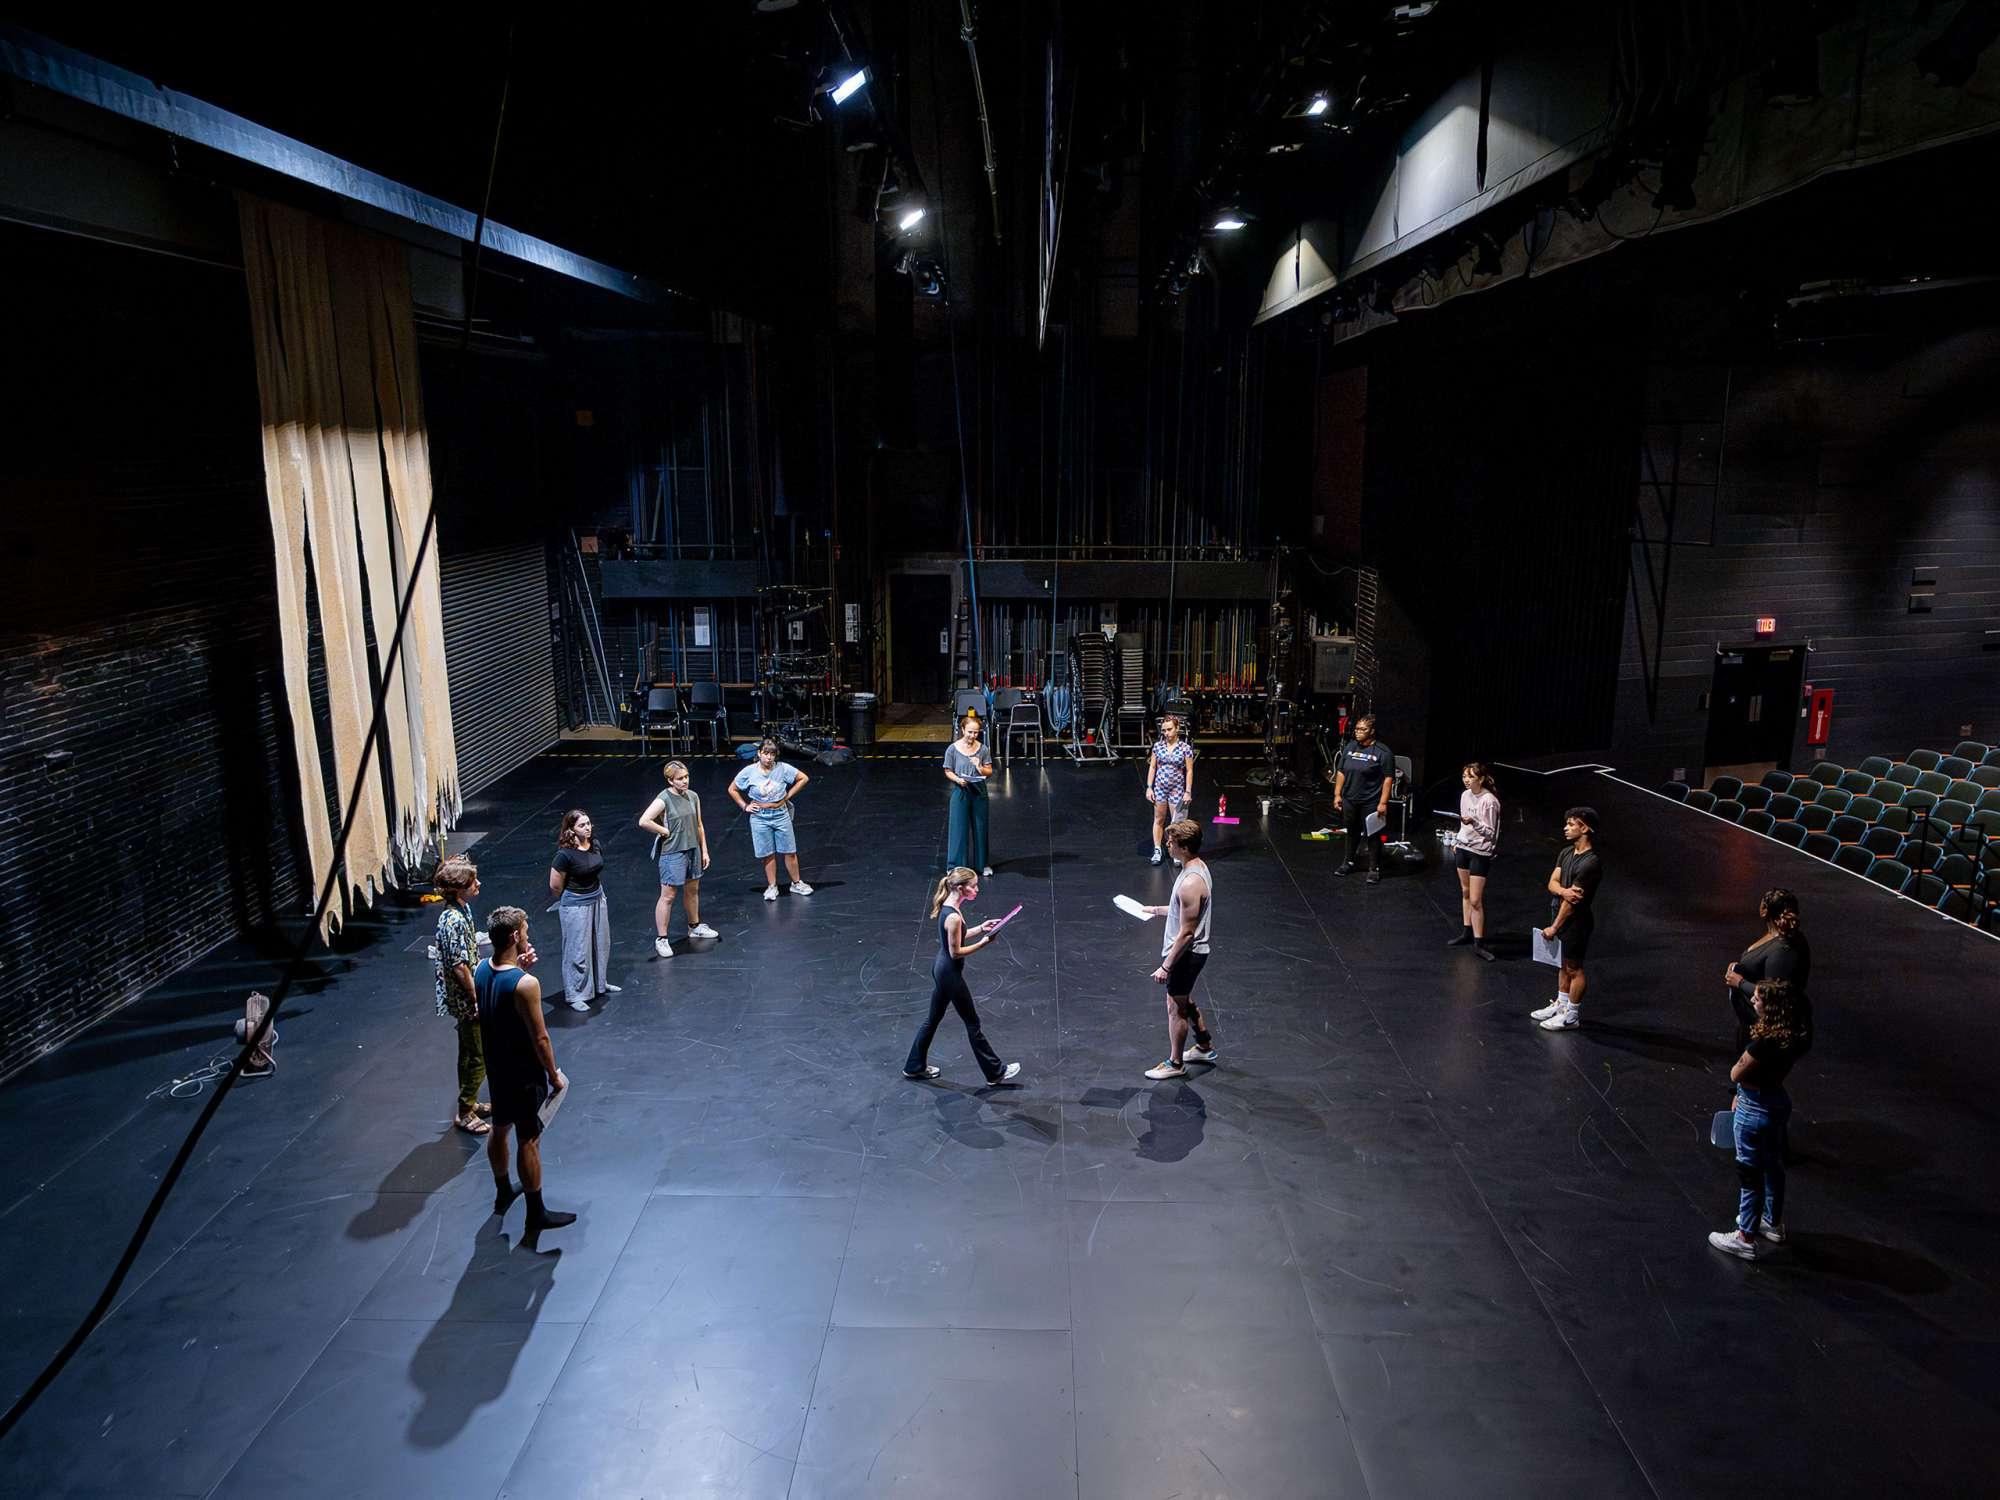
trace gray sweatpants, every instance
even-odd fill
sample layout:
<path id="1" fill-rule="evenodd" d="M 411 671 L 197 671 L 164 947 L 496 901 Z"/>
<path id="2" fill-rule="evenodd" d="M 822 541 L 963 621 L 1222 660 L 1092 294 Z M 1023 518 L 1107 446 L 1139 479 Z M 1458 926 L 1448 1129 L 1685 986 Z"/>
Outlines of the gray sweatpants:
<path id="1" fill-rule="evenodd" d="M 601 886 L 597 891 L 587 894 L 564 891 L 558 907 L 562 932 L 563 976 L 568 999 L 589 1001 L 607 988 L 610 939 L 607 898 Z"/>

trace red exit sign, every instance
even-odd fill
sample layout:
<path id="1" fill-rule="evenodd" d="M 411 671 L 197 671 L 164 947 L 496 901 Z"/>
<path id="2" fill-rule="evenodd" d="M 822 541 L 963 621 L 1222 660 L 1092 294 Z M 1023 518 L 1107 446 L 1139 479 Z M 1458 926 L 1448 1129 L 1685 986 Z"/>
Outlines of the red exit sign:
<path id="1" fill-rule="evenodd" d="M 1775 635 L 1777 628 L 1777 617 L 1756 617 L 1754 623 L 1754 630 L 1756 635 L 1762 637 Z"/>

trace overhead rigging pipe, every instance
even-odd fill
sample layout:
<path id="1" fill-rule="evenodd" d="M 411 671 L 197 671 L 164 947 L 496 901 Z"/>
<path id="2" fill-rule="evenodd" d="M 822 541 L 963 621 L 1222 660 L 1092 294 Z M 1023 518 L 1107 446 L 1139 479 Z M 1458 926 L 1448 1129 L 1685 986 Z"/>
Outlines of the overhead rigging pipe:
<path id="1" fill-rule="evenodd" d="M 975 25 L 970 0 L 960 0 L 962 22 L 960 35 L 966 47 L 971 69 L 977 114 L 981 131 L 984 153 L 984 166 L 992 212 L 992 227 L 995 244 L 1001 244 L 1001 221 L 997 182 L 997 163 L 977 49 Z"/>

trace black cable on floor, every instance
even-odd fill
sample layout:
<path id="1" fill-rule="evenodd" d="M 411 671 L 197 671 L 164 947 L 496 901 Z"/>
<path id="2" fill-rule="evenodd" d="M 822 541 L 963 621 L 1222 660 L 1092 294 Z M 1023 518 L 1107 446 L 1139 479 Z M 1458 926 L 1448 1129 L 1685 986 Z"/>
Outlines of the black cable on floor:
<path id="1" fill-rule="evenodd" d="M 407 621 L 436 530 L 438 497 L 434 487 L 422 535 L 401 600 L 394 630 L 383 659 L 364 747 L 328 870 L 309 923 L 295 948 L 259 1025 L 249 1034 L 235 1064 L 221 1078 L 169 1166 L 103 1290 L 70 1337 L 0 1419 L 0 1440 L 12 1431 L 57 1378 L 107 1314 L 197 1146 L 252 1054 L 262 1046 L 297 979 L 343 875 L 344 853 L 358 805 L 368 783 L 386 701 L 405 636 Z M 515 26 L 510 22 L 500 97 L 484 195 L 475 226 L 471 284 L 468 290 L 461 348 L 468 347 L 476 302 L 484 226 L 489 212 L 511 77 Z"/>

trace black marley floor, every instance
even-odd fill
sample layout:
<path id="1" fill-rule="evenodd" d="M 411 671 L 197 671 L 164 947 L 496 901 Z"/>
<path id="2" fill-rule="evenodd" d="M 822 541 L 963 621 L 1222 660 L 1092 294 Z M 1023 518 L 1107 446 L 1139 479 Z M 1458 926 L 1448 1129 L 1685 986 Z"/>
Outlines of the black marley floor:
<path id="1" fill-rule="evenodd" d="M 1586 1029 L 1551 1036 L 1524 1019 L 1551 987 L 1516 937 L 1498 965 L 1439 947 L 1457 920 L 1448 871 L 1363 884 L 1329 878 L 1340 846 L 1300 841 L 1297 821 L 1249 815 L 1214 846 L 1217 951 L 1204 977 L 1222 1064 L 1156 1087 L 1139 1076 L 1165 1045 L 1151 968 L 1160 930 L 1117 913 L 1114 892 L 1161 900 L 1169 875 L 1146 864 L 1137 766 L 1016 768 L 995 799 L 988 914 L 1027 909 L 968 974 L 1002 1055 L 1024 1062 L 1024 1088 L 985 1091 L 949 1018 L 935 1087 L 897 1076 L 932 954 L 924 903 L 942 853 L 943 785 L 933 766 L 893 759 L 817 772 L 799 811 L 811 897 L 765 903 L 717 761 L 699 764 L 718 859 L 705 893 L 718 944 L 654 959 L 644 838 L 628 824 L 659 783 L 650 762 L 564 755 L 529 765 L 467 810 L 490 905 L 525 904 L 553 952 L 544 876 L 559 810 L 581 802 L 609 836 L 617 995 L 588 1017 L 553 1011 L 554 1044 L 578 1091 L 548 1136 L 547 1194 L 582 1218 L 532 1251 L 492 1217 L 481 1148 L 448 1128 L 453 1036 L 432 1013 L 424 916 L 405 909 L 360 921 L 285 1011 L 278 1077 L 234 1091 L 103 1328 L 0 1452 L 0 1493 L 43 1496 L 1158 1497 L 1879 1495 L 1988 1493 L 2000 1434 L 2000 1221 L 1994 1208 L 2000 948 L 1825 865 L 1596 774 L 1511 775 L 1493 926 L 1520 935 L 1540 909 L 1560 808 L 1587 799 L 1605 812 L 1608 872 Z M 273 982 L 271 956 L 227 949 L 5 1088 L 0 1133 L 14 1170 L 0 1225 L 0 1389 L 17 1393 L 92 1300 L 199 1101 L 167 1090 L 220 1050 L 243 991 Z M 1706 1247 L 1734 1205 L 1730 1162 L 1705 1142 L 1732 1051 L 1719 970 L 1755 932 L 1755 893 L 1779 882 L 1800 889 L 1817 950 L 1819 1045 L 1796 1077 L 1791 1254 L 1751 1267 Z"/>

